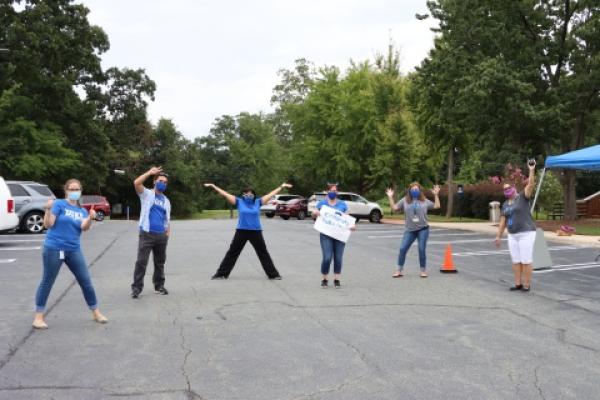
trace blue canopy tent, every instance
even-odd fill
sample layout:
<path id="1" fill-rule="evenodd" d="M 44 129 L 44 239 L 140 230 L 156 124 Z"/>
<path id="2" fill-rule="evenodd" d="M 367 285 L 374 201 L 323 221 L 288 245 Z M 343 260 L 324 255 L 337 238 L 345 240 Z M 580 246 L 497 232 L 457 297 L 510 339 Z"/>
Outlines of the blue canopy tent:
<path id="1" fill-rule="evenodd" d="M 532 213 L 535 206 L 543 181 L 546 169 L 560 168 L 571 169 L 576 169 L 596 171 L 600 171 L 600 145 L 595 145 L 590 147 L 584 148 L 560 155 L 552 156 L 547 157 L 544 168 L 542 172 L 531 209 Z"/>

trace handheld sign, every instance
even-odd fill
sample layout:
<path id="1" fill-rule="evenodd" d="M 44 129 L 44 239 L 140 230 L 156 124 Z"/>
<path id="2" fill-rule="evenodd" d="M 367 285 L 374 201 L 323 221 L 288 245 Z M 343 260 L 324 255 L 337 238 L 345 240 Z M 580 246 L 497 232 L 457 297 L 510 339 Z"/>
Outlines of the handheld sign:
<path id="1" fill-rule="evenodd" d="M 345 214 L 331 207 L 325 205 L 320 208 L 319 215 L 313 227 L 319 232 L 345 243 L 347 242 L 351 234 L 350 227 L 355 226 L 355 218 Z"/>

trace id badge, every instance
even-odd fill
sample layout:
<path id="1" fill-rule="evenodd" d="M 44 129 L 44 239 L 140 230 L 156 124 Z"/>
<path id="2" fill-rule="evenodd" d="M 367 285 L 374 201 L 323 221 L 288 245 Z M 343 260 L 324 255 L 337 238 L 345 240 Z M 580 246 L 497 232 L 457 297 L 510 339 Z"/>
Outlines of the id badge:
<path id="1" fill-rule="evenodd" d="M 414 223 L 418 223 L 420 220 L 418 216 L 413 216 L 412 220 L 413 222 Z"/>
<path id="2" fill-rule="evenodd" d="M 64 260 L 65 258 L 65 256 L 64 251 L 60 250 L 62 251 L 59 251 L 59 258 L 60 260 Z"/>

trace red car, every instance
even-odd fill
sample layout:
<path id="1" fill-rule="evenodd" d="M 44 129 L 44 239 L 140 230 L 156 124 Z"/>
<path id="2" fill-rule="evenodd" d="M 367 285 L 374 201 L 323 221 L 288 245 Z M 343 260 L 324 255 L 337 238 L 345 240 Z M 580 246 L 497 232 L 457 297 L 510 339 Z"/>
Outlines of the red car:
<path id="1" fill-rule="evenodd" d="M 107 216 L 110 216 L 111 212 L 111 208 L 110 204 L 104 196 L 96 195 L 83 195 L 82 194 L 80 204 L 89 211 L 93 205 L 96 213 L 96 220 L 101 221 Z"/>
<path id="2" fill-rule="evenodd" d="M 304 198 L 297 198 L 281 203 L 276 206 L 275 215 L 279 215 L 282 219 L 287 220 L 291 217 L 295 217 L 299 220 L 305 219 L 307 212 L 308 200 Z"/>

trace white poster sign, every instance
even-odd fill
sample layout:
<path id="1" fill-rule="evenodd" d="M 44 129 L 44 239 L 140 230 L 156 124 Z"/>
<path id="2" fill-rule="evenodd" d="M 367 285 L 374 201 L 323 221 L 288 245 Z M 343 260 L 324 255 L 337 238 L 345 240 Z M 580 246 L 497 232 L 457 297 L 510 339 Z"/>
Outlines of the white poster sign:
<path id="1" fill-rule="evenodd" d="M 355 218 L 345 214 L 331 207 L 323 205 L 319 213 L 319 216 L 314 224 L 314 228 L 321 233 L 343 242 L 347 242 L 351 234 L 350 227 L 355 226 Z"/>

